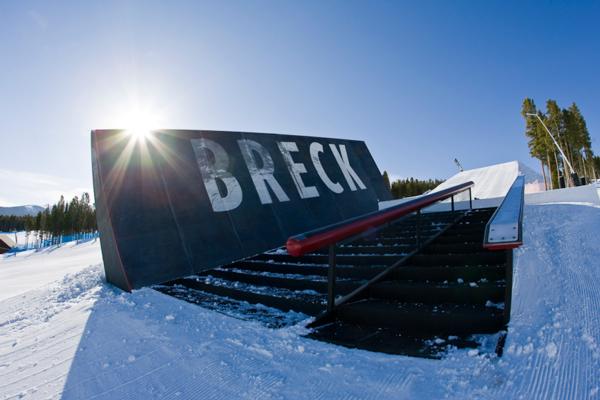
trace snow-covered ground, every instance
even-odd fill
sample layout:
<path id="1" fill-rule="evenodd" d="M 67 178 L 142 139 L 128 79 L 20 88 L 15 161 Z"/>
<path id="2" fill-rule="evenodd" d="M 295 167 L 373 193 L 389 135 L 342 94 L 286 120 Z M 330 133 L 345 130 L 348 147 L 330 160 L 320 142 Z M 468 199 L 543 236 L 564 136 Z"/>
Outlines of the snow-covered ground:
<path id="1" fill-rule="evenodd" d="M 96 265 L 102 262 L 99 240 L 94 240 L 78 245 L 74 242 L 70 242 L 58 247 L 54 246 L 38 251 L 33 250 L 12 254 L 0 255 L 0 301 L 48 284 L 62 278 L 68 273 L 76 272 L 89 265 Z"/>
<path id="2" fill-rule="evenodd" d="M 0 260 L 0 398 L 131 399 L 167 398 L 171 399 L 292 398 L 321 399 L 486 398 L 509 399 L 600 399 L 600 247 L 597 239 L 600 234 L 600 208 L 588 205 L 555 204 L 525 206 L 524 246 L 516 251 L 512 316 L 504 354 L 500 359 L 491 352 L 450 349 L 443 360 L 429 360 L 351 350 L 303 338 L 303 324 L 273 330 L 255 322 L 243 321 L 189 304 L 149 289 L 124 293 L 104 282 L 98 244 L 71 245 L 51 252 L 25 254 Z"/>

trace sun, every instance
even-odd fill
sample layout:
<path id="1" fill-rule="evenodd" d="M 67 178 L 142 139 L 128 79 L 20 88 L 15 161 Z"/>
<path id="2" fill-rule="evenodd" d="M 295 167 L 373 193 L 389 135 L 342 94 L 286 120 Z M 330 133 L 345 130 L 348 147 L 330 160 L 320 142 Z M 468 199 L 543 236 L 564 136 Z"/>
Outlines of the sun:
<path id="1" fill-rule="evenodd" d="M 161 143 L 155 134 L 163 128 L 167 120 L 165 109 L 153 107 L 151 103 L 136 102 L 115 106 L 116 110 L 112 117 L 108 119 L 113 130 L 118 130 L 119 134 L 114 136 L 114 144 L 123 147 L 107 178 L 112 187 L 119 188 L 125 178 L 128 166 L 133 159 L 140 163 L 142 174 L 157 174 L 157 169 L 155 156 L 159 155 L 170 164 L 175 162 L 176 155 L 171 154 Z"/>
<path id="2" fill-rule="evenodd" d="M 147 139 L 150 134 L 151 130 L 142 126 L 135 126 L 137 127 L 126 129 L 127 133 L 131 135 L 137 141 L 142 141 Z"/>
<path id="3" fill-rule="evenodd" d="M 133 136 L 137 140 L 143 140 L 147 139 L 151 131 L 157 127 L 158 119 L 156 115 L 152 113 L 139 110 L 133 110 L 127 114 L 124 119 L 124 123 L 127 133 Z"/>

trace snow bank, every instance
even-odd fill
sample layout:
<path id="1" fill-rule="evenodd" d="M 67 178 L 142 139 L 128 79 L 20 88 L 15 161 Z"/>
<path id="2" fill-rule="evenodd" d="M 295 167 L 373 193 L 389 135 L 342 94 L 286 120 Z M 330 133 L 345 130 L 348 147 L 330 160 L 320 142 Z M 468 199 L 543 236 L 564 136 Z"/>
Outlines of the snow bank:
<path id="1" fill-rule="evenodd" d="M 525 197 L 525 203 L 530 204 L 567 203 L 584 203 L 594 205 L 600 205 L 600 184 L 589 184 L 589 185 L 570 188 L 558 189 L 544 192 L 528 194 Z"/>
<path id="2" fill-rule="evenodd" d="M 303 324 L 277 330 L 249 321 L 243 321 L 192 305 L 149 289 L 124 293 L 105 283 L 99 260 L 99 248 L 90 246 L 87 256 L 80 255 L 79 266 L 65 264 L 64 270 L 80 270 L 49 285 L 0 301 L 0 398 L 130 399 L 177 398 L 226 399 L 237 398 L 375 399 L 442 398 L 460 399 L 469 398 L 562 398 L 571 399 L 598 398 L 600 362 L 600 251 L 596 239 L 600 232 L 600 210 L 594 206 L 564 205 L 530 205 L 525 208 L 524 246 L 516 252 L 512 318 L 503 358 L 497 358 L 489 349 L 471 350 L 449 349 L 447 357 L 439 361 L 388 355 L 347 349 L 303 338 Z M 23 258 L 19 268 L 22 280 L 28 280 L 31 272 L 46 267 L 54 256 L 51 252 Z M 84 249 L 74 246 L 61 249 L 63 261 Z M 0 277 L 0 294 L 10 287 Z M 0 271 L 13 261 L 1 259 Z M 60 265 L 53 268 L 59 274 Z"/>
<path id="3" fill-rule="evenodd" d="M 62 278 L 68 273 L 78 271 L 87 266 L 101 263 L 100 243 L 96 240 L 77 245 L 74 241 L 58 247 L 54 246 L 39 251 L 31 250 L 13 254 L 0 255 L 0 300 L 8 298 L 35 289 Z"/>

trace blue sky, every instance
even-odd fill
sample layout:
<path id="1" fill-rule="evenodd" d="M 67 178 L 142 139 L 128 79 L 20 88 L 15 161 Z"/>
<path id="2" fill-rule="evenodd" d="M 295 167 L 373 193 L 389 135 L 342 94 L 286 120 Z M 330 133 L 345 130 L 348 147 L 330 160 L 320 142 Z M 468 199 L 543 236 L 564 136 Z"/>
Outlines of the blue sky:
<path id="1" fill-rule="evenodd" d="M 91 188 L 90 129 L 125 127 L 131 114 L 150 114 L 153 124 L 168 128 L 239 130 L 365 139 L 380 168 L 400 177 L 445 178 L 455 173 L 454 156 L 467 168 L 518 159 L 539 170 L 538 164 L 529 158 L 519 106 L 525 96 L 533 97 L 540 106 L 550 97 L 565 107 L 575 100 L 586 117 L 596 151 L 600 153 L 600 2 L 385 1 L 305 2 L 280 1 L 170 2 L 134 1 L 36 2 L 2 1 L 0 9 L 0 205 L 53 202 L 60 191 L 68 195 Z"/>

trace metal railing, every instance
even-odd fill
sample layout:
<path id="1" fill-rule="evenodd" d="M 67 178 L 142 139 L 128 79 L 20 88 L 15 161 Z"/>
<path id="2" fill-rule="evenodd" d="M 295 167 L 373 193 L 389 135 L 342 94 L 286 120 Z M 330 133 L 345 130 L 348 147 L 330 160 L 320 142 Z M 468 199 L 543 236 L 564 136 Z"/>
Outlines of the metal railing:
<path id="1" fill-rule="evenodd" d="M 486 225 L 483 247 L 490 250 L 500 250 L 513 249 L 522 245 L 522 226 L 524 203 L 524 176 L 518 176 L 511 186 L 501 204 L 496 210 Z"/>
<path id="2" fill-rule="evenodd" d="M 339 243 L 348 239 L 355 239 L 364 234 L 369 234 L 386 224 L 391 223 L 409 214 L 416 212 L 417 216 L 415 236 L 416 234 L 417 250 L 420 245 L 419 220 L 422 209 L 441 201 L 451 198 L 451 210 L 455 211 L 454 195 L 465 191 L 469 191 L 469 209 L 472 209 L 472 188 L 475 184 L 470 181 L 434 193 L 430 193 L 410 201 L 386 209 L 373 212 L 291 237 L 287 241 L 286 246 L 288 254 L 298 257 L 310 252 L 329 246 L 328 257 L 329 268 L 328 273 L 327 313 L 331 313 L 335 307 L 336 253 L 336 247 Z"/>

